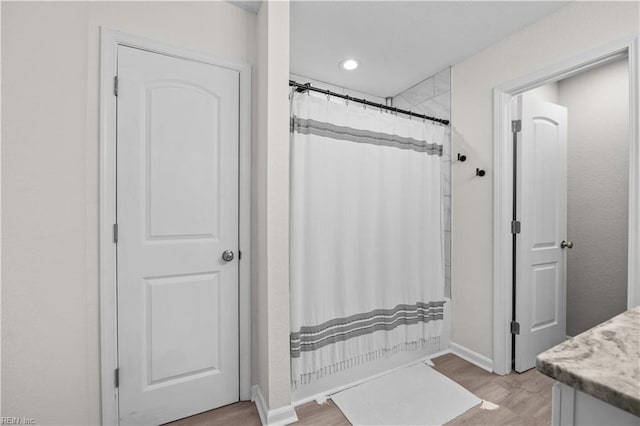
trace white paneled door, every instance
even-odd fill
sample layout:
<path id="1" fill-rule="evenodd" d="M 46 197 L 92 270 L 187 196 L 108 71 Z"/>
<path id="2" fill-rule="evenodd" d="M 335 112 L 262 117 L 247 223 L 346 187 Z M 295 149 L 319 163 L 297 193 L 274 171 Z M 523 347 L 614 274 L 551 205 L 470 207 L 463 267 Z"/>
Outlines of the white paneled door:
<path id="1" fill-rule="evenodd" d="M 122 46 L 118 49 L 117 134 L 117 271 L 119 392 L 120 424 L 159 424 L 239 401 L 238 252 L 238 161 L 239 73 L 225 68 Z"/>
<path id="2" fill-rule="evenodd" d="M 516 334 L 515 369 L 520 372 L 533 368 L 538 354 L 563 341 L 566 335 L 566 249 L 563 243 L 567 238 L 567 108 L 533 99 L 524 94 L 521 103 L 522 130 L 518 142 L 517 213 L 521 226 L 521 233 L 516 235 L 516 320 L 519 324 L 519 334 Z"/>

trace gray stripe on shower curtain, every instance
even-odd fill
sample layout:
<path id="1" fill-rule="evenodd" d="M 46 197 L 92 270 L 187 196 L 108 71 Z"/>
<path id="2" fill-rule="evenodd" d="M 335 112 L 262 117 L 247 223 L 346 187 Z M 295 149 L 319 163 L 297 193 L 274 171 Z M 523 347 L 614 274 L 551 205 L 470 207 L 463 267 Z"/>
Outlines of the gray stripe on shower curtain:
<path id="1" fill-rule="evenodd" d="M 362 130 L 344 126 L 339 126 L 310 119 L 303 119 L 295 116 L 291 118 L 290 131 L 305 134 L 313 134 L 334 139 L 392 147 L 402 149 L 407 149 L 432 155 L 442 156 L 443 150 L 442 145 L 412 138 L 395 135 Z"/>
<path id="2" fill-rule="evenodd" d="M 300 352 L 313 351 L 330 344 L 381 330 L 391 330 L 401 325 L 424 323 L 436 320 L 442 320 L 444 313 L 444 301 L 437 302 L 418 302 L 412 305 L 402 304 L 390 309 L 378 309 L 365 313 L 356 314 L 348 317 L 330 320 L 316 326 L 302 326 L 299 331 L 290 333 L 290 349 L 291 357 L 295 358 L 300 357 Z"/>

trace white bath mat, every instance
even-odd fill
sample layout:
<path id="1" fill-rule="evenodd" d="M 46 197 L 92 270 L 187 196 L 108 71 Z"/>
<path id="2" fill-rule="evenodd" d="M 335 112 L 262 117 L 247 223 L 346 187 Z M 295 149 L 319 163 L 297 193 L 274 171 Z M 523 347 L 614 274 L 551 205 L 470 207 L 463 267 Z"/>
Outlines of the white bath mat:
<path id="1" fill-rule="evenodd" d="M 481 402 L 481 400 L 461 386 L 428 366 L 421 363 L 396 371 L 333 395 L 331 397 L 347 418 L 354 425 L 440 425 L 460 415 Z"/>

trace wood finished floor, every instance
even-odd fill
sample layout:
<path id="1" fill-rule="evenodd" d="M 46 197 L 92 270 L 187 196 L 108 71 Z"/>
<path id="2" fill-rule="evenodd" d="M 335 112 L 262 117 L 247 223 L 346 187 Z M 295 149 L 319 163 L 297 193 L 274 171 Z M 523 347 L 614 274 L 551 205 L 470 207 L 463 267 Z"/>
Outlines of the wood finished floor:
<path id="1" fill-rule="evenodd" d="M 534 369 L 522 374 L 512 373 L 505 376 L 494 375 L 452 354 L 448 354 L 434 359 L 435 369 L 461 385 L 480 398 L 500 405 L 497 410 L 484 410 L 477 406 L 451 421 L 446 425 L 551 425 L 551 388 L 554 381 L 538 372 Z M 241 402 L 174 422 L 169 426 L 207 426 L 211 425 L 252 426 L 260 426 L 261 422 L 254 404 L 250 402 Z M 311 402 L 295 408 L 299 419 L 297 425 L 319 425 L 346 426 L 351 425 L 333 401 L 329 400 L 322 405 Z"/>

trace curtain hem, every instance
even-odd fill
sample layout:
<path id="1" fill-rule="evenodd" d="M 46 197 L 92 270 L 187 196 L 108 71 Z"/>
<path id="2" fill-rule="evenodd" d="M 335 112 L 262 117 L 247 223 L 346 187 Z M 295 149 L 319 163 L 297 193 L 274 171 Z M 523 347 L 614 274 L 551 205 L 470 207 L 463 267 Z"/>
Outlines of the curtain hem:
<path id="1" fill-rule="evenodd" d="M 412 352 L 424 349 L 435 349 L 440 350 L 440 336 L 434 336 L 427 339 L 421 338 L 414 341 L 400 343 L 390 348 L 385 348 L 379 349 L 345 360 L 337 362 L 308 373 L 300 374 L 296 381 L 292 376 L 292 389 L 309 384 L 320 379 L 325 376 L 334 374 L 369 362 L 381 359 L 388 359 L 401 352 Z"/>

